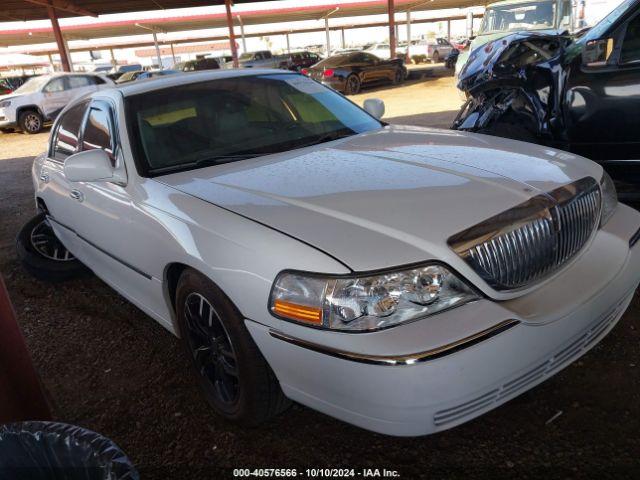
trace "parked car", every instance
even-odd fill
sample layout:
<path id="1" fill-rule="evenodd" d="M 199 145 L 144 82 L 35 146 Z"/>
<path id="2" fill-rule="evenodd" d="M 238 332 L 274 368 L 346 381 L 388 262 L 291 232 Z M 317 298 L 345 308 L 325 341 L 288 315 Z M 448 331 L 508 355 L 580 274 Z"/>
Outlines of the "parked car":
<path id="1" fill-rule="evenodd" d="M 28 134 L 34 134 L 40 132 L 46 123 L 53 121 L 61 110 L 74 98 L 93 92 L 104 86 L 113 85 L 112 81 L 105 77 L 94 74 L 66 73 L 58 73 L 35 77 L 27 81 L 19 88 L 10 94 L 0 96 L 0 131 L 10 131 L 17 128 Z"/>
<path id="2" fill-rule="evenodd" d="M 211 70 L 220 68 L 218 61 L 214 58 L 208 57 L 199 59 L 181 62 L 174 65 L 173 70 L 187 72 L 192 71 Z"/>
<path id="3" fill-rule="evenodd" d="M 17 89 L 22 85 L 28 80 L 34 76 L 32 75 L 25 75 L 21 76 L 0 77 L 0 95 L 5 95 L 11 93 Z"/>
<path id="4" fill-rule="evenodd" d="M 273 55 L 271 51 L 267 50 L 260 50 L 262 51 L 246 52 L 239 56 L 239 64 L 240 68 L 281 68 L 281 62 L 286 61 L 285 55 Z"/>
<path id="5" fill-rule="evenodd" d="M 295 71 L 299 71 L 303 68 L 307 68 L 319 62 L 321 58 L 318 54 L 306 51 L 299 52 L 293 52 L 290 54 L 284 55 L 279 65 L 279 68 Z"/>
<path id="6" fill-rule="evenodd" d="M 449 69 L 455 69 L 456 64 L 458 60 L 461 51 L 455 48 L 450 52 L 445 59 L 445 67 Z"/>
<path id="7" fill-rule="evenodd" d="M 364 51 L 373 55 L 374 55 L 380 59 L 391 59 L 390 45 L 387 43 L 378 43 L 370 46 L 366 49 Z"/>
<path id="8" fill-rule="evenodd" d="M 136 80 L 143 72 L 144 74 L 144 70 L 139 70 L 137 71 L 132 71 L 124 73 L 118 76 L 117 80 L 115 80 L 116 84 L 120 84 L 125 83 Z"/>
<path id="9" fill-rule="evenodd" d="M 427 60 L 433 63 L 438 63 L 444 60 L 455 48 L 451 45 L 447 39 L 443 38 L 432 38 L 430 39 L 424 39 L 419 42 L 417 46 L 411 49 L 411 55 L 425 55 Z"/>
<path id="10" fill-rule="evenodd" d="M 401 59 L 383 60 L 367 52 L 358 52 L 349 54 L 333 56 L 323 60 L 308 69 L 301 69 L 302 73 L 336 90 L 346 94 L 357 94 L 363 85 L 368 85 L 383 82 L 401 83 L 406 77 L 406 68 Z"/>
<path id="11" fill-rule="evenodd" d="M 526 32 L 510 35 L 475 51 L 461 72 L 458 87 L 470 96 L 454 123 L 454 128 L 485 133 L 538 143 L 586 156 L 602 164 L 616 182 L 622 197 L 640 200 L 640 97 L 638 93 L 640 74 L 637 66 L 640 61 L 640 1 L 626 0 L 608 16 L 582 36 L 559 36 Z"/>
<path id="12" fill-rule="evenodd" d="M 421 435 L 450 428 L 497 407 L 553 375 L 589 350 L 613 328 L 629 304 L 640 281 L 640 212 L 616 202 L 615 189 L 599 164 L 546 147 L 468 133 L 389 125 L 379 121 L 382 103 L 369 98 L 363 110 L 335 92 L 297 73 L 236 70 L 175 76 L 103 90 L 69 104 L 54 126 L 47 152 L 35 158 L 32 170 L 36 201 L 60 241 L 80 261 L 171 332 L 180 335 L 194 372 L 212 408 L 224 418 L 255 425 L 286 409 L 290 399 L 364 428 L 391 435 Z"/>

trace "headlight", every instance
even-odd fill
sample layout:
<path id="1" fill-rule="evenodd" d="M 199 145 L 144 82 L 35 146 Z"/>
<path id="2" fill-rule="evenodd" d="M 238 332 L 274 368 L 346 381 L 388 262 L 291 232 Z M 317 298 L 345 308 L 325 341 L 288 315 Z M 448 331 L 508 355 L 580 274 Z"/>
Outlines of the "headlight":
<path id="1" fill-rule="evenodd" d="M 600 185 L 602 196 L 602 209 L 600 226 L 604 226 L 613 214 L 618 204 L 617 193 L 614 183 L 610 176 L 604 170 Z"/>
<path id="2" fill-rule="evenodd" d="M 6 100 L 4 101 L 0 101 L 0 108 L 5 108 L 10 106 L 11 105 L 11 101 L 10 100 Z"/>
<path id="3" fill-rule="evenodd" d="M 404 270 L 372 275 L 347 277 L 343 276 L 326 276 L 297 272 L 284 272 L 278 275 L 272 289 L 269 305 L 270 311 L 277 316 L 309 325 L 330 329 L 352 331 L 367 331 L 385 328 L 425 317 L 479 298 L 470 287 L 444 266 L 432 264 Z"/>

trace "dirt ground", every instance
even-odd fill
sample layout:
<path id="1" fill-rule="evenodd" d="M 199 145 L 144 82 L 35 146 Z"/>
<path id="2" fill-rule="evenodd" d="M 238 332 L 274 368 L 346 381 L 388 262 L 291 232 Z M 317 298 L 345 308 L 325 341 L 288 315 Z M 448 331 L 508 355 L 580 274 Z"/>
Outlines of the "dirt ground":
<path id="1" fill-rule="evenodd" d="M 47 132 L 33 137 L 20 134 L 0 135 L 0 271 L 6 280 L 20 323 L 53 407 L 56 420 L 80 425 L 105 434 L 122 447 L 141 471 L 143 479 L 212 479 L 232 477 L 232 468 L 271 467 L 358 467 L 395 469 L 404 478 L 640 478 L 640 323 L 640 298 L 636 295 L 629 310 L 612 333 L 583 358 L 549 380 L 507 404 L 467 424 L 433 436 L 418 438 L 392 438 L 364 431 L 298 405 L 261 428 L 245 429 L 224 422 L 209 411 L 188 371 L 188 365 L 178 340 L 95 277 L 57 285 L 44 284 L 29 277 L 18 263 L 13 243 L 20 226 L 34 214 L 30 169 L 32 156 L 45 148 Z M 447 127 L 460 104 L 451 78 L 435 75 L 394 89 L 382 88 L 367 91 L 353 98 L 359 103 L 370 96 L 386 100 L 388 121 Z"/>

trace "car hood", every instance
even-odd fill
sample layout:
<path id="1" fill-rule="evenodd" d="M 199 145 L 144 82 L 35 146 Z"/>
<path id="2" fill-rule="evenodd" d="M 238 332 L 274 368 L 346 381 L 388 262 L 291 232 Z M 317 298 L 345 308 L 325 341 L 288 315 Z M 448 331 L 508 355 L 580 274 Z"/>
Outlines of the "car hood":
<path id="1" fill-rule="evenodd" d="M 539 194 L 586 176 L 601 177 L 601 166 L 568 153 L 521 142 L 462 132 L 414 127 L 388 126 L 378 130 L 316 146 L 234 163 L 156 177 L 155 180 L 195 197 L 232 211 L 301 240 L 333 256 L 355 271 L 366 271 L 436 259 L 447 262 L 462 270 L 467 268 L 447 246 L 447 238 L 456 233 Z"/>
<path id="2" fill-rule="evenodd" d="M 11 94 L 0 95 L 0 102 L 7 100 L 10 100 L 17 97 L 21 96 L 20 94 L 10 93 Z"/>

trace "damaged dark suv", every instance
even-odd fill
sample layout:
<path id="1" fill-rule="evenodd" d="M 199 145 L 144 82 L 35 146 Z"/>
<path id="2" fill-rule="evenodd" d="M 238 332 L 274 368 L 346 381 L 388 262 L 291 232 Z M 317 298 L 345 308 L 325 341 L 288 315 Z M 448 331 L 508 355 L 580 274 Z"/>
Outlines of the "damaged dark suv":
<path id="1" fill-rule="evenodd" d="M 572 36 L 560 33 L 555 35 L 526 32 L 509 35 L 474 50 L 460 74 L 458 87 L 469 95 L 451 128 L 489 134 L 542 144 L 579 154 L 601 163 L 614 179 L 621 197 L 640 200 L 640 0 L 626 0 L 590 30 Z"/>

